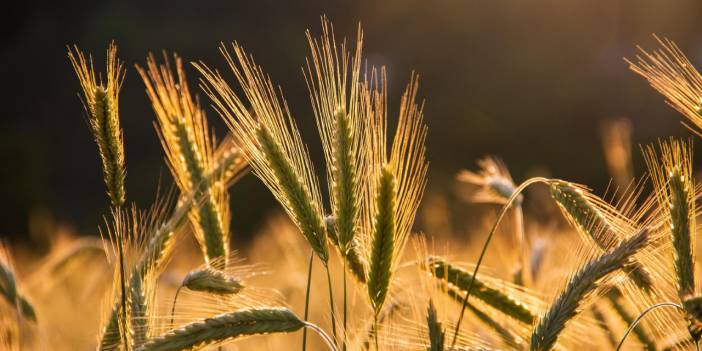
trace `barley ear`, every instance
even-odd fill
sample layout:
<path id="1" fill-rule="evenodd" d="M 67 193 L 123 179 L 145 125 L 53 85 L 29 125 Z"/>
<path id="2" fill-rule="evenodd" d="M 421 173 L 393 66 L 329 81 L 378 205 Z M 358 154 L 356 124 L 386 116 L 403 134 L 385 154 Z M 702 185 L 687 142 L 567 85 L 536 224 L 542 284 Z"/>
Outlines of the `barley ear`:
<path id="1" fill-rule="evenodd" d="M 660 38 L 654 35 L 661 48 L 650 53 L 639 47 L 640 55 L 636 56 L 636 62 L 627 60 L 630 69 L 647 80 L 651 86 L 665 97 L 670 105 L 683 115 L 699 129 L 702 128 L 702 76 L 699 72 L 676 44 L 667 38 Z"/>
<path id="2" fill-rule="evenodd" d="M 286 308 L 251 308 L 234 312 L 221 314 L 217 316 L 191 323 L 150 339 L 135 351 L 173 351 L 197 349 L 211 345 L 220 344 L 246 336 L 292 332 L 296 331 L 304 327 L 305 323 Z"/>
<path id="3" fill-rule="evenodd" d="M 116 52 L 116 45 L 111 43 L 107 51 L 107 82 L 97 82 L 91 57 L 86 58 L 77 46 L 68 49 L 68 56 L 81 84 L 84 105 L 88 118 L 89 127 L 97 144 L 102 163 L 104 180 L 107 188 L 107 192 L 113 206 L 120 207 L 125 203 L 125 188 L 124 181 L 126 173 L 125 168 L 123 137 L 119 119 L 118 102 L 119 91 L 124 77 L 124 70 L 122 62 L 117 59 Z"/>
<path id="4" fill-rule="evenodd" d="M 229 202 L 224 183 L 217 179 L 213 182 L 205 183 L 205 175 L 215 167 L 215 140 L 211 135 L 204 112 L 200 107 L 196 97 L 191 96 L 181 58 L 174 54 L 175 74 L 165 53 L 165 64 L 158 65 L 153 55 L 147 57 L 147 69 L 136 66 L 143 80 L 157 118 L 157 130 L 167 157 L 170 170 L 182 193 L 199 192 L 194 196 L 204 196 L 201 205 L 193 208 L 189 215 L 194 232 L 207 262 L 222 258 L 216 261 L 226 265 L 229 249 Z"/>
<path id="5" fill-rule="evenodd" d="M 434 306 L 433 301 L 429 300 L 429 306 L 427 312 L 427 325 L 428 333 L 429 345 L 428 351 L 444 351 L 444 347 L 445 331 L 444 331 L 440 321 L 438 319 L 437 312 Z"/>
<path id="6" fill-rule="evenodd" d="M 600 207 L 607 206 L 601 199 L 597 198 L 582 187 L 562 180 L 551 180 L 550 185 L 550 193 L 564 214 L 579 230 L 583 232 L 603 251 L 607 251 L 619 242 L 618 229 L 610 223 L 604 211 Z M 639 261 L 632 260 L 623 269 L 636 286 L 646 292 L 650 292 L 653 288 L 653 279 L 648 271 Z M 609 211 L 616 211 L 612 207 Z"/>
<path id="7" fill-rule="evenodd" d="M 679 295 L 681 299 L 695 293 L 694 268 L 694 236 L 696 212 L 694 206 L 694 184 L 691 171 L 692 143 L 688 142 L 671 139 L 665 142 L 659 142 L 659 148 L 661 152 L 661 159 L 653 146 L 646 147 L 644 154 L 654 185 L 658 201 L 666 216 L 665 221 L 668 225 L 673 246 L 674 264 Z"/>
<path id="8" fill-rule="evenodd" d="M 366 283 L 366 268 L 367 264 L 361 255 L 360 250 L 356 241 L 352 241 L 346 250 L 341 252 L 343 258 L 346 262 L 346 266 L 352 273 L 355 278 L 361 283 Z M 332 215 L 325 218 L 325 225 L 327 229 L 327 234 L 331 241 L 337 245 L 338 245 L 338 239 L 336 231 L 336 222 L 335 217 Z"/>
<path id="9" fill-rule="evenodd" d="M 186 275 L 181 285 L 193 291 L 198 291 L 221 295 L 237 294 L 244 288 L 240 280 L 220 270 L 209 267 L 203 267 L 190 272 Z"/>
<path id="10" fill-rule="evenodd" d="M 372 242 L 368 276 L 368 291 L 371 304 L 374 309 L 376 314 L 379 313 L 386 298 L 389 289 L 394 252 L 396 224 L 395 214 L 396 198 L 396 186 L 395 179 L 388 166 L 382 168 L 379 176 L 375 201 L 376 211 L 374 219 L 374 230 L 372 234 Z"/>
<path id="11" fill-rule="evenodd" d="M 554 348 L 560 334 L 571 320 L 580 312 L 580 308 L 588 298 L 600 285 L 601 280 L 611 273 L 622 267 L 630 261 L 631 257 L 646 245 L 649 241 L 649 234 L 648 229 L 643 229 L 629 238 L 622 240 L 619 245 L 607 252 L 589 261 L 570 278 L 566 286 L 557 297 L 546 312 L 539 320 L 532 333 L 530 350 L 535 351 L 546 351 Z"/>
<path id="12" fill-rule="evenodd" d="M 321 216 L 315 209 L 312 204 L 312 198 L 300 181 L 289 162 L 284 155 L 280 147 L 272 137 L 268 130 L 261 126 L 257 131 L 258 141 L 272 171 L 275 175 L 283 191 L 288 204 L 295 215 L 303 234 L 313 249 L 324 263 L 328 262 L 328 251 L 325 236 L 325 231 Z"/>
<path id="13" fill-rule="evenodd" d="M 476 277 L 474 281 L 471 295 L 508 316 L 526 324 L 531 324 L 536 318 L 534 314 L 527 305 L 517 300 L 517 298 L 506 293 L 501 289 L 481 280 Z M 470 284 L 473 279 L 473 275 L 465 270 L 449 263 L 440 258 L 432 257 L 427 261 L 427 268 L 431 274 L 463 292 L 467 291 Z"/>

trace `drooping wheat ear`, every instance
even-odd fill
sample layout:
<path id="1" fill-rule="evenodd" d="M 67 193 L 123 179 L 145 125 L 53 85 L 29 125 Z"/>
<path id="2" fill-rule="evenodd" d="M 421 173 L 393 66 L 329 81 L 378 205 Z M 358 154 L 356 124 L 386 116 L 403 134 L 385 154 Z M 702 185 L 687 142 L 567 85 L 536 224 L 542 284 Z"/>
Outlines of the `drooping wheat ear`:
<path id="1" fill-rule="evenodd" d="M 13 306 L 22 317 L 34 322 L 37 321 L 36 313 L 32 305 L 25 297 L 20 294 L 12 265 L 8 248 L 4 244 L 0 243 L 0 295 L 7 301 L 8 305 Z"/>
<path id="2" fill-rule="evenodd" d="M 347 267 L 358 281 L 362 283 L 366 283 L 366 268 L 367 264 L 364 259 L 360 251 L 359 245 L 357 241 L 353 240 L 346 251 L 341 251 Z M 329 238 L 336 244 L 339 241 L 336 233 L 336 221 L 334 216 L 330 215 L 325 218 L 325 224 Z"/>
<path id="3" fill-rule="evenodd" d="M 505 293 L 497 287 L 482 281 L 476 277 L 473 285 L 472 296 L 479 299 L 488 305 L 517 320 L 530 325 L 536 318 L 528 306 L 515 298 Z M 465 292 L 470 284 L 473 278 L 472 274 L 461 268 L 451 264 L 440 258 L 436 257 L 432 257 L 428 259 L 427 268 L 432 275 L 439 279 L 443 280 L 452 286 Z"/>
<path id="4" fill-rule="evenodd" d="M 385 76 L 383 72 L 377 89 L 367 86 L 365 93 L 369 124 L 366 128 L 365 149 L 368 154 L 368 173 L 372 180 L 367 187 L 368 194 L 364 196 L 362 230 L 366 234 L 361 240 L 366 259 L 369 263 L 368 278 L 368 290 L 371 304 L 376 312 L 380 311 L 389 289 L 393 273 L 404 251 L 425 186 L 428 166 L 425 156 L 426 127 L 423 122 L 423 108 L 415 102 L 418 84 L 417 77 L 413 75 L 402 99 L 397 129 L 393 140 L 389 160 L 387 155 L 386 134 L 387 125 Z"/>
<path id="5" fill-rule="evenodd" d="M 173 74 L 168 57 L 164 54 L 164 64 L 158 65 L 152 54 L 147 59 L 147 70 L 137 67 L 146 87 L 146 91 L 151 101 L 157 117 L 157 130 L 167 157 L 170 170 L 182 193 L 192 192 L 203 182 L 207 172 L 213 168 L 215 160 L 214 153 L 215 141 L 210 132 L 204 112 L 200 107 L 196 97 L 191 96 L 181 60 L 178 56 L 174 55 L 177 78 Z M 218 181 L 201 190 L 207 193 L 201 205 L 193 209 L 189 215 L 194 232 L 201 246 L 207 263 L 219 257 L 227 258 L 229 250 L 229 199 L 223 182 Z"/>
<path id="6" fill-rule="evenodd" d="M 180 328 L 172 330 L 161 335 L 150 339 L 135 351 L 171 351 L 199 349 L 211 345 L 234 340 L 241 337 L 274 333 L 294 332 L 304 327 L 305 323 L 286 308 L 252 308 L 229 313 L 225 313 L 211 318 L 188 324 Z"/>
<path id="7" fill-rule="evenodd" d="M 324 228 L 322 204 L 318 181 L 313 169 L 307 149 L 302 142 L 300 135 L 283 98 L 279 97 L 271 81 L 238 44 L 233 43 L 233 57 L 226 46 L 222 45 L 220 50 L 227 61 L 244 93 L 245 99 L 250 106 L 237 96 L 220 74 L 209 69 L 203 64 L 195 64 L 203 76 L 202 88 L 212 100 L 215 108 L 224 120 L 242 149 L 247 160 L 255 173 L 271 191 L 298 227 L 322 261 L 328 262 L 328 252 Z"/>
<path id="8" fill-rule="evenodd" d="M 600 199 L 590 193 L 583 187 L 561 180 L 554 180 L 549 183 L 552 197 L 557 203 L 565 216 L 573 225 L 585 234 L 603 251 L 607 251 L 620 242 L 617 228 L 608 220 L 609 213 L 617 211 Z M 650 291 L 653 287 L 653 280 L 649 272 L 640 262 L 633 260 L 624 267 L 624 269 L 636 286 L 645 291 Z"/>
<path id="9" fill-rule="evenodd" d="M 395 179 L 388 166 L 384 167 L 378 181 L 378 190 L 376 194 L 375 208 L 377 209 L 375 218 L 371 253 L 369 261 L 368 281 L 368 291 L 370 300 L 376 314 L 380 311 L 387 295 L 391 279 L 396 231 L 395 205 L 396 199 L 396 186 Z"/>
<path id="10" fill-rule="evenodd" d="M 445 331 L 444 331 L 440 321 L 438 319 L 437 312 L 432 301 L 430 299 L 429 306 L 427 312 L 427 325 L 428 333 L 429 345 L 428 351 L 444 351 L 444 345 Z"/>
<path id="11" fill-rule="evenodd" d="M 471 303 L 467 303 L 467 309 L 482 323 L 497 334 L 503 341 L 507 345 L 518 348 L 520 341 L 507 329 L 486 313 L 481 310 Z M 465 294 L 462 294 L 449 286 L 445 292 L 458 304 L 462 304 L 463 299 Z"/>
<path id="12" fill-rule="evenodd" d="M 104 179 L 112 205 L 118 207 L 125 203 L 125 189 L 124 180 L 126 175 L 124 153 L 123 137 L 119 119 L 118 102 L 119 91 L 124 77 L 124 70 L 122 62 L 117 59 L 116 52 L 116 45 L 112 42 L 107 49 L 107 82 L 97 81 L 93 67 L 92 59 L 89 55 L 87 60 L 77 46 L 68 49 L 68 56 L 80 82 L 83 93 L 83 101 L 88 117 L 88 122 L 90 129 L 97 144 L 102 163 Z"/>
<path id="13" fill-rule="evenodd" d="M 359 221 L 363 181 L 360 177 L 363 173 L 362 128 L 363 112 L 361 108 L 362 92 L 359 76 L 360 72 L 363 34 L 359 25 L 355 53 L 351 55 L 345 39 L 338 49 L 334 34 L 333 27 L 326 17 L 322 17 L 322 34 L 320 38 L 314 38 L 310 32 L 306 33 L 311 53 L 311 65 L 308 59 L 305 75 L 315 116 L 317 127 L 322 141 L 326 163 L 332 212 L 336 220 L 337 244 L 343 254 L 351 249 Z"/>
<path id="14" fill-rule="evenodd" d="M 689 60 L 676 44 L 667 38 L 661 38 L 654 36 L 662 48 L 649 52 L 638 46 L 641 55 L 636 56 L 636 62 L 626 60 L 631 70 L 640 75 L 648 81 L 650 85 L 667 99 L 667 103 L 681 113 L 698 128 L 702 128 L 702 77 Z"/>
<path id="15" fill-rule="evenodd" d="M 478 203 L 488 203 L 505 204 L 515 191 L 516 187 L 507 167 L 501 159 L 493 156 L 488 156 L 478 161 L 478 165 L 481 171 L 476 172 L 465 170 L 461 170 L 456 177 L 459 181 L 475 185 L 481 188 L 473 195 L 472 200 Z M 521 193 L 513 202 L 513 206 L 519 206 L 523 200 Z"/>
<path id="16" fill-rule="evenodd" d="M 692 142 L 671 139 L 665 142 L 659 142 L 660 156 L 653 145 L 649 146 L 645 149 L 644 154 L 654 186 L 659 205 L 666 213 L 666 222 L 670 231 L 674 252 L 674 264 L 679 296 L 682 298 L 695 293 L 694 270 L 694 237 L 696 212 L 694 205 L 694 183 L 692 177 Z"/>
<path id="17" fill-rule="evenodd" d="M 203 267 L 190 272 L 186 275 L 181 285 L 193 291 L 200 291 L 215 294 L 235 294 L 242 290 L 243 286 L 240 280 L 233 276 L 229 275 L 223 271 L 209 267 Z"/>
<path id="18" fill-rule="evenodd" d="M 613 249 L 589 261 L 570 278 L 566 286 L 550 306 L 548 310 L 539 320 L 531 336 L 531 351 L 537 351 L 551 350 L 555 346 L 560 334 L 567 325 L 580 311 L 581 307 L 590 295 L 600 286 L 600 282 L 609 274 L 621 268 L 629 262 L 632 256 L 645 246 L 649 241 L 649 234 L 648 229 L 644 229 L 626 239 Z"/>

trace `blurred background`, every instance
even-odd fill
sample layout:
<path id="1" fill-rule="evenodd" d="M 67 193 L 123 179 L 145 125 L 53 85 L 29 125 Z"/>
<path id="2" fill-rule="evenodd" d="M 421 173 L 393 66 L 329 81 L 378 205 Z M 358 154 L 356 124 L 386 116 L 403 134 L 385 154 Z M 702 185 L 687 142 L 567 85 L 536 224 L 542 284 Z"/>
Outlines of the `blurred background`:
<path id="1" fill-rule="evenodd" d="M 638 145 L 653 142 L 659 137 L 691 135 L 679 122 L 681 118 L 646 82 L 629 71 L 623 57 L 635 57 L 637 43 L 648 49 L 657 47 L 652 32 L 675 40 L 694 62 L 702 64 L 702 2 L 691 0 L 560 1 L 556 0 L 500 1 L 450 0 L 440 1 L 397 0 L 385 1 L 51 1 L 17 2 L 4 13 L 6 26 L 0 57 L 0 75 L 5 92 L 0 128 L 0 214 L 0 238 L 24 242 L 58 224 L 68 226 L 81 233 L 96 233 L 107 207 L 98 155 L 83 115 L 78 82 L 66 57 L 66 45 L 75 44 L 92 54 L 99 70 L 104 70 L 104 54 L 109 41 L 117 40 L 119 57 L 126 62 L 127 74 L 119 101 L 126 146 L 128 199 L 145 208 L 153 201 L 159 183 L 166 189 L 172 183 L 153 125 L 154 116 L 133 64 L 143 64 L 148 52 L 175 51 L 187 60 L 201 60 L 230 74 L 217 48 L 220 42 L 238 41 L 250 51 L 275 81 L 280 84 L 320 171 L 324 168 L 306 88 L 300 69 L 308 52 L 304 30 L 319 32 L 319 15 L 326 14 L 332 19 L 337 34 L 354 39 L 359 20 L 365 29 L 365 57 L 370 64 L 388 66 L 391 114 L 396 112 L 400 96 L 412 70 L 420 73 L 420 97 L 426 100 L 425 115 L 430 129 L 428 148 L 431 170 L 425 203 L 468 217 L 474 207 L 462 205 L 456 194 L 455 172 L 463 168 L 476 169 L 475 160 L 490 153 L 504 158 L 517 183 L 534 174 L 546 174 L 590 185 L 601 194 L 611 179 L 605 160 L 601 131 L 609 120 L 625 117 L 630 120 L 634 173 L 641 174 L 643 167 Z M 269 192 L 251 175 L 232 188 L 233 240 L 247 241 L 273 211 L 280 211 Z M 221 137 L 226 131 L 220 118 L 210 108 L 208 118 Z M 189 67 L 189 76 L 193 89 L 199 74 Z M 428 218 L 420 216 L 418 230 Z"/>

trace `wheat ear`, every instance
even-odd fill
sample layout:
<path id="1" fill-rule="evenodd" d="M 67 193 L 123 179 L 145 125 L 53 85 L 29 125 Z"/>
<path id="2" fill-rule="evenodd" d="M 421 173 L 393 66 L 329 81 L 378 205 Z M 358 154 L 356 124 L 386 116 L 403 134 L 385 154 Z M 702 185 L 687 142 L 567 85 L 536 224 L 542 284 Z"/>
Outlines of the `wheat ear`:
<path id="1" fill-rule="evenodd" d="M 678 46 L 667 38 L 660 38 L 654 35 L 661 48 L 650 53 L 639 47 L 641 55 L 636 56 L 636 63 L 627 59 L 630 69 L 647 80 L 651 86 L 665 97 L 670 105 L 682 114 L 691 122 L 699 128 L 702 128 L 702 76 Z"/>
<path id="2" fill-rule="evenodd" d="M 322 142 L 326 162 L 332 213 L 336 221 L 336 233 L 339 239 L 335 242 L 344 257 L 351 250 L 359 221 L 363 180 L 361 176 L 363 172 L 362 127 L 363 116 L 361 107 L 362 91 L 359 78 L 360 72 L 363 34 L 359 26 L 355 51 L 351 56 L 345 39 L 338 49 L 333 27 L 326 17 L 322 17 L 322 35 L 315 39 L 310 32 L 306 32 L 311 54 L 311 63 L 308 59 L 305 75 L 317 126 Z"/>
<path id="3" fill-rule="evenodd" d="M 583 232 L 603 251 L 611 249 L 619 240 L 616 229 L 608 220 L 605 213 L 597 207 L 605 203 L 596 198 L 580 186 L 561 180 L 555 180 L 550 183 L 550 191 L 553 198 L 570 221 Z M 650 274 L 640 262 L 633 260 L 623 268 L 635 285 L 646 292 L 650 292 L 653 287 L 653 280 Z"/>
<path id="4" fill-rule="evenodd" d="M 389 168 L 384 167 L 378 181 L 378 190 L 376 196 L 376 213 L 369 267 L 367 284 L 369 297 L 376 314 L 380 311 L 387 295 L 390 282 L 390 277 L 392 273 L 392 264 L 394 252 L 396 224 L 394 211 L 396 199 L 396 187 L 395 180 Z"/>
<path id="5" fill-rule="evenodd" d="M 223 314 L 186 325 L 180 328 L 172 330 L 161 335 L 150 339 L 135 351 L 170 351 L 199 349 L 211 345 L 234 340 L 241 337 L 274 333 L 293 332 L 305 327 L 305 323 L 298 318 L 290 311 L 284 308 L 252 308 Z"/>
<path id="6" fill-rule="evenodd" d="M 113 206 L 118 207 L 125 203 L 125 188 L 124 181 L 126 173 L 125 168 L 123 137 L 119 119 L 118 102 L 119 91 L 124 77 L 124 70 L 122 62 L 117 59 L 116 52 L 116 45 L 111 43 L 107 51 L 107 82 L 97 82 L 91 57 L 86 58 L 77 46 L 68 49 L 68 56 L 80 82 L 83 93 L 83 102 L 88 118 L 89 127 L 97 144 L 102 163 L 104 180 L 107 188 L 107 192 Z"/>
<path id="7" fill-rule="evenodd" d="M 678 141 L 671 138 L 668 142 L 659 142 L 659 148 L 662 154 L 659 161 L 658 154 L 653 146 L 646 147 L 644 154 L 655 188 L 659 206 L 667 212 L 666 220 L 670 233 L 673 246 L 674 262 L 678 292 L 681 298 L 694 294 L 694 238 L 691 234 L 695 229 L 694 186 L 691 168 L 692 142 Z"/>
<path id="8" fill-rule="evenodd" d="M 204 267 L 190 272 L 186 275 L 181 285 L 193 291 L 200 291 L 215 294 L 236 294 L 244 288 L 240 280 L 220 270 L 209 267 Z"/>
<path id="9" fill-rule="evenodd" d="M 515 319 L 527 324 L 531 324 L 535 320 L 535 316 L 527 305 L 519 301 L 513 296 L 508 295 L 499 289 L 477 278 L 473 279 L 473 275 L 465 270 L 449 263 L 439 258 L 431 257 L 427 265 L 430 273 L 436 277 L 465 292 L 473 280 L 473 290 L 472 295 L 479 299 L 488 305 Z"/>
<path id="10" fill-rule="evenodd" d="M 147 59 L 147 69 L 136 66 L 143 80 L 157 117 L 158 132 L 167 157 L 170 170 L 182 193 L 188 193 L 202 183 L 207 172 L 213 167 L 215 142 L 209 131 L 207 120 L 195 97 L 191 96 L 181 59 L 174 54 L 176 77 L 172 71 L 168 57 L 164 54 L 164 64 L 158 65 L 152 54 Z M 215 261 L 225 265 L 229 250 L 228 236 L 229 228 L 229 201 L 223 182 L 212 182 L 202 189 L 204 200 L 201 205 L 193 209 L 189 214 L 194 232 L 202 247 L 203 253 L 207 263 L 221 257 L 225 259 Z"/>
<path id="11" fill-rule="evenodd" d="M 570 278 L 566 286 L 550 306 L 548 310 L 539 320 L 532 333 L 530 350 L 535 351 L 543 351 L 550 350 L 555 346 L 559 336 L 567 324 L 571 320 L 580 312 L 580 308 L 584 302 L 600 285 L 600 281 L 609 274 L 621 268 L 629 262 L 632 256 L 645 246 L 649 241 L 649 234 L 648 229 L 643 229 L 627 239 L 622 240 L 620 244 L 611 250 L 589 261 Z"/>
<path id="12" fill-rule="evenodd" d="M 237 96 L 220 74 L 213 71 L 202 64 L 195 64 L 204 77 L 201 86 L 213 102 L 214 107 L 226 123 L 237 141 L 254 172 L 266 185 L 281 204 L 323 262 L 328 262 L 328 252 L 323 217 L 324 212 L 317 178 L 315 174 L 306 148 L 302 142 L 299 132 L 290 114 L 284 99 L 278 95 L 271 81 L 240 46 L 233 44 L 234 56 L 223 44 L 220 50 L 227 61 L 244 93 L 248 104 Z"/>

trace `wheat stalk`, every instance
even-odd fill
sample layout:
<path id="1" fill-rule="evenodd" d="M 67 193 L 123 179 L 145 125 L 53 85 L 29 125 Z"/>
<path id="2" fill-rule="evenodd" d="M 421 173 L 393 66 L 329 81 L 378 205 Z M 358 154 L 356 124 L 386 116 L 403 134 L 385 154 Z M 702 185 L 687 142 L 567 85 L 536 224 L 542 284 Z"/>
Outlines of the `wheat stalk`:
<path id="1" fill-rule="evenodd" d="M 80 82 L 83 93 L 83 102 L 88 118 L 88 124 L 98 147 L 102 163 L 104 180 L 113 206 L 118 207 L 125 203 L 125 192 L 124 179 L 126 174 L 125 167 L 123 137 L 119 119 L 118 102 L 119 92 L 124 76 L 124 70 L 123 65 L 116 56 L 116 45 L 111 43 L 107 51 L 107 82 L 97 81 L 93 68 L 92 57 L 85 58 L 84 54 L 76 46 L 68 49 L 68 56 Z"/>
<path id="2" fill-rule="evenodd" d="M 548 310 L 539 320 L 533 331 L 531 338 L 531 350 L 536 351 L 551 350 L 555 345 L 560 334 L 569 322 L 580 312 L 580 308 L 584 302 L 600 285 L 600 281 L 609 274 L 621 268 L 629 262 L 632 256 L 645 246 L 649 241 L 649 234 L 648 229 L 643 229 L 629 238 L 622 240 L 620 244 L 611 250 L 589 261 L 572 276 L 565 287 L 551 305 Z"/>
<path id="3" fill-rule="evenodd" d="M 159 135 L 166 154 L 170 170 L 182 193 L 193 191 L 203 181 L 206 174 L 213 167 L 215 140 L 210 134 L 206 118 L 196 99 L 191 96 L 181 59 L 174 54 L 176 77 L 172 71 L 168 57 L 164 54 L 164 64 L 158 65 L 152 54 L 147 59 L 147 71 L 137 66 L 157 117 Z M 226 265 L 229 249 L 229 200 L 223 182 L 216 182 L 200 191 L 207 192 L 202 205 L 192 210 L 189 214 L 194 231 L 202 247 L 207 263 L 221 257 L 225 259 L 216 261 Z"/>
<path id="4" fill-rule="evenodd" d="M 184 350 L 193 350 L 247 336 L 275 333 L 294 332 L 304 327 L 305 323 L 298 318 L 290 311 L 284 308 L 252 308 L 223 314 L 192 323 L 150 339 L 135 351 L 152 351 L 167 350 L 171 351 Z"/>

